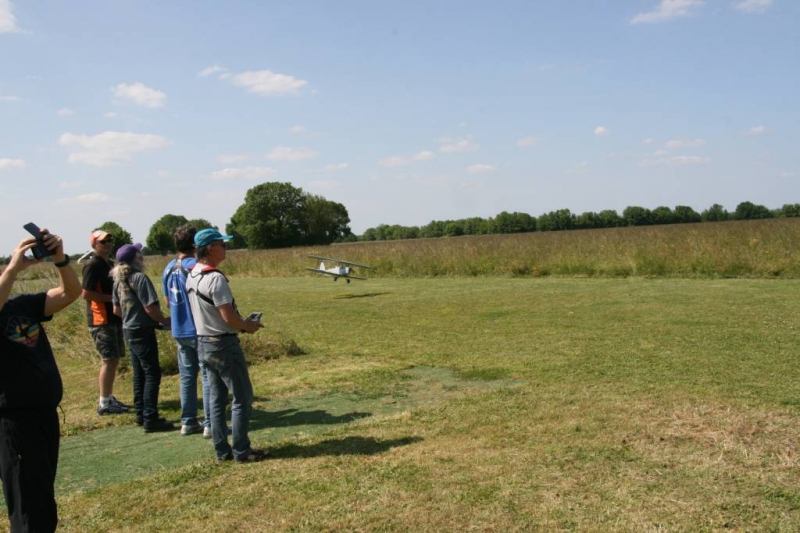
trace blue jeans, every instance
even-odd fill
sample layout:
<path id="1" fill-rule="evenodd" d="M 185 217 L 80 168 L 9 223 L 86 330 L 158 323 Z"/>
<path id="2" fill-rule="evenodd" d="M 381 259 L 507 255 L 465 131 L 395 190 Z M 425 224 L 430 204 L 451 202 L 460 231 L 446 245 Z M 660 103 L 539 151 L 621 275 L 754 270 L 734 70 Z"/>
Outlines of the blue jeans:
<path id="1" fill-rule="evenodd" d="M 180 379 L 180 399 L 182 408 L 181 421 L 182 425 L 195 425 L 197 421 L 197 380 L 198 372 L 201 371 L 202 380 L 203 406 L 205 416 L 204 427 L 210 427 L 210 392 L 207 371 L 204 365 L 199 363 L 196 337 L 189 337 L 185 338 L 175 338 L 177 345 L 177 354 Z"/>
<path id="2" fill-rule="evenodd" d="M 158 349 L 157 340 L 154 328 L 146 327 L 137 330 L 125 329 L 124 336 L 130 356 L 133 369 L 133 382 L 134 404 L 137 419 L 143 422 L 154 421 L 159 418 L 158 409 L 158 400 L 161 378 L 162 374 L 158 357 Z"/>
<path id="3" fill-rule="evenodd" d="M 252 403 L 254 396 L 244 355 L 237 336 L 211 337 L 198 336 L 198 353 L 200 362 L 207 368 L 210 388 L 211 420 L 212 441 L 218 459 L 231 455 L 235 458 L 246 456 L 252 451 L 248 434 Z M 232 446 L 228 444 L 225 411 L 229 391 L 233 394 L 232 413 Z"/>

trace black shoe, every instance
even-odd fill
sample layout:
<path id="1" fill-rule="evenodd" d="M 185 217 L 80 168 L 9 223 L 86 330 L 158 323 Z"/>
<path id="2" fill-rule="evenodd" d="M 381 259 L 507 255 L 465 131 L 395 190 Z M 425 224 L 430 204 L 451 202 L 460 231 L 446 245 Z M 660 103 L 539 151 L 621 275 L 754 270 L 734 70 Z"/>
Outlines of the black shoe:
<path id="1" fill-rule="evenodd" d="M 157 432 L 170 431 L 177 429 L 172 422 L 170 422 L 163 418 L 159 418 L 154 420 L 148 420 L 144 421 L 143 427 L 145 433 Z"/>

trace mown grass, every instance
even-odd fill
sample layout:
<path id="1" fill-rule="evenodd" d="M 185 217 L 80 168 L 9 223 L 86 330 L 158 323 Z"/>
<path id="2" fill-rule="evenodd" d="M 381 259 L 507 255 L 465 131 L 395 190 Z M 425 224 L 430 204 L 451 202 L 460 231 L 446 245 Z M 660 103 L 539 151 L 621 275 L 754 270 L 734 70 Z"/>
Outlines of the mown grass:
<path id="1" fill-rule="evenodd" d="M 250 367 L 257 397 L 268 412 L 272 398 L 283 407 L 315 396 L 324 412 L 327 394 L 348 394 L 374 405 L 402 401 L 410 384 L 407 369 L 421 366 L 450 369 L 467 380 L 514 380 L 516 385 L 444 398 L 445 385 L 427 387 L 427 400 L 389 415 L 360 418 L 311 435 L 300 428 L 276 440 L 254 437 L 254 446 L 270 445 L 277 457 L 258 465 L 214 465 L 209 444 L 208 459 L 176 467 L 161 463 L 162 473 L 59 496 L 63 531 L 622 531 L 794 531 L 800 529 L 800 460 L 798 334 L 800 283 L 792 280 L 566 279 L 548 278 L 377 279 L 347 286 L 322 279 L 232 279 L 234 292 L 243 310 L 264 310 L 268 333 L 294 340 L 308 352 L 301 357 L 281 357 Z M 93 401 L 95 374 L 85 358 L 66 354 L 57 346 L 67 388 L 65 433 L 81 433 L 97 418 L 81 389 L 89 382 Z M 165 414 L 177 418 L 177 379 L 170 376 L 161 388 Z M 58 330 L 65 321 L 58 316 L 47 331 Z M 131 426 L 134 420 L 120 417 L 114 423 Z M 119 396 L 129 399 L 127 382 Z"/>
<path id="2" fill-rule="evenodd" d="M 286 277 L 309 274 L 304 268 L 317 265 L 308 255 L 320 255 L 367 264 L 376 268 L 367 275 L 371 277 L 459 277 L 492 276 L 516 277 L 567 276 L 594 277 L 717 277 L 800 278 L 800 218 L 779 219 L 553 232 L 355 243 L 330 246 L 257 251 L 232 251 L 223 266 L 227 274 L 267 277 Z M 159 276 L 165 262 L 164 258 L 149 258 L 151 276 Z"/>

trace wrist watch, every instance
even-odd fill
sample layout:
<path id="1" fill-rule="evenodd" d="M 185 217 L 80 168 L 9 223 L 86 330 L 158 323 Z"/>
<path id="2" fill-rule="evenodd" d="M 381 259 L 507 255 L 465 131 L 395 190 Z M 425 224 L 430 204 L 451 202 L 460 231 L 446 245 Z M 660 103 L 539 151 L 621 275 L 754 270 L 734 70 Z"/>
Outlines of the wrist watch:
<path id="1" fill-rule="evenodd" d="M 63 261 L 59 262 L 54 262 L 54 266 L 58 268 L 64 267 L 70 264 L 70 259 L 69 255 L 65 254 L 65 258 Z"/>

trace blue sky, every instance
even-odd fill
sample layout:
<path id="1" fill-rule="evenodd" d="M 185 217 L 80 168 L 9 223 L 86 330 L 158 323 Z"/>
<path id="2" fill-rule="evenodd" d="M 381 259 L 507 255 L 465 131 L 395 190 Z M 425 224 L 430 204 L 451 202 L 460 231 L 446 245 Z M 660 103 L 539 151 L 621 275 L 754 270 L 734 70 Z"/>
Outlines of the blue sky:
<path id="1" fill-rule="evenodd" d="M 61 232 L 70 253 L 86 250 L 89 231 L 106 220 L 115 220 L 143 242 L 152 223 L 166 213 L 205 218 L 224 227 L 250 187 L 265 181 L 286 181 L 347 206 L 355 233 L 380 223 L 418 225 L 437 219 L 495 215 L 502 210 L 539 214 L 564 207 L 574 211 L 688 205 L 700 210 L 719 202 L 731 210 L 744 199 L 774 207 L 800 200 L 800 2 L 786 0 L 468 1 L 134 1 L 106 0 L 86 1 L 0 0 L 0 191 L 2 195 L 0 254 L 7 254 L 24 234 L 21 226 L 29 220 Z"/>

